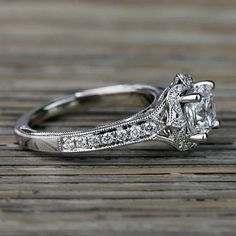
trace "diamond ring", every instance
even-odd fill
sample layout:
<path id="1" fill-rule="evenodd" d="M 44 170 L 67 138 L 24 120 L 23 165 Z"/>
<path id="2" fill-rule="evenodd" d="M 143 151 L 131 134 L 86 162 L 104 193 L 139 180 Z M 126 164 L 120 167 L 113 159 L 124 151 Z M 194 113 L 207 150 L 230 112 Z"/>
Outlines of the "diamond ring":
<path id="1" fill-rule="evenodd" d="M 151 140 L 162 141 L 171 145 L 182 152 L 196 147 L 199 143 L 207 141 L 207 136 L 212 129 L 219 127 L 219 122 L 216 118 L 216 111 L 213 96 L 213 91 L 215 86 L 212 81 L 203 81 L 195 83 L 190 75 L 177 74 L 171 84 L 164 89 L 145 85 L 120 85 L 88 90 L 76 93 L 72 95 L 57 99 L 31 111 L 23 115 L 18 121 L 15 127 L 15 132 L 21 145 L 29 149 L 38 151 L 51 152 L 76 153 L 109 149 Z M 136 100 L 143 103 L 146 107 L 139 112 L 127 118 L 105 124 L 91 129 L 80 131 L 58 132 L 41 132 L 33 128 L 43 121 L 61 114 L 71 111 L 76 108 L 87 107 L 94 103 L 96 104 L 99 100 L 103 101 L 108 100 L 111 104 L 116 97 L 126 96 L 124 101 L 129 101 L 127 95 L 135 96 Z"/>

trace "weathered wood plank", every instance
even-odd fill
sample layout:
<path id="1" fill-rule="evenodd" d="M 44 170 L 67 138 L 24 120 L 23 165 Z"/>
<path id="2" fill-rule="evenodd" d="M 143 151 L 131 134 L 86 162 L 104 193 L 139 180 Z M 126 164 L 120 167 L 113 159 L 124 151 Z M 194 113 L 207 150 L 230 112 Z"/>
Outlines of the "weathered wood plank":
<path id="1" fill-rule="evenodd" d="M 109 1 L 105 0 L 61 0 L 56 2 L 51 0 L 34 1 L 24 0 L 0 1 L 0 235 L 100 235 L 104 236 L 117 235 L 235 235 L 236 229 L 236 66 L 236 4 L 234 0 L 165 1 L 148 0 L 144 1 L 132 0 Z M 14 123 L 22 113 L 53 98 L 84 89 L 119 83 L 146 83 L 154 85 L 167 85 L 176 72 L 191 73 L 198 80 L 210 79 L 216 82 L 216 96 L 218 115 L 223 127 L 212 134 L 208 144 L 203 145 L 193 152 L 179 153 L 163 144 L 149 143 L 96 153 L 82 154 L 72 157 L 36 153 L 21 149 L 16 143 L 13 130 Z M 104 108 L 96 109 L 89 113 L 79 113 L 47 122 L 39 128 L 51 130 L 63 127 L 65 130 L 90 127 L 108 120 L 114 120 L 132 113 L 135 109 L 118 107 L 112 111 Z"/>

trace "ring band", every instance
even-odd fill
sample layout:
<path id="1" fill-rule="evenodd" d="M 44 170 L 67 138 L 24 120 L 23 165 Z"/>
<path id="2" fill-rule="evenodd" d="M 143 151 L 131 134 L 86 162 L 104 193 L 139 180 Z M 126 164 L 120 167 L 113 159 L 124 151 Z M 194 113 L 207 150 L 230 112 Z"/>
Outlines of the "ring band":
<path id="1" fill-rule="evenodd" d="M 204 81 L 195 83 L 190 75 L 177 74 L 171 84 L 166 89 L 152 87 L 147 85 L 121 85 L 89 90 L 61 98 L 55 100 L 22 116 L 16 124 L 15 130 L 20 144 L 28 149 L 46 152 L 53 152 L 74 153 L 103 150 L 150 140 L 162 141 L 170 144 L 181 151 L 188 150 L 195 147 L 200 143 L 206 141 L 208 133 L 214 128 L 219 128 L 219 122 L 216 118 L 215 106 L 212 93 L 215 86 L 212 81 Z M 102 98 L 107 98 L 111 99 L 116 95 L 135 95 L 145 98 L 147 107 L 139 112 L 130 117 L 90 129 L 83 131 L 57 132 L 40 132 L 33 129 L 34 126 L 50 118 L 67 112 L 79 106 L 83 105 L 87 106 Z"/>
<path id="2" fill-rule="evenodd" d="M 117 146 L 125 145 L 126 133 L 120 128 L 137 119 L 148 111 L 152 110 L 155 108 L 163 88 L 156 88 L 151 86 L 135 84 L 137 85 L 118 85 L 95 89 L 92 89 L 59 98 L 48 103 L 38 108 L 32 110 L 22 116 L 16 123 L 15 130 L 19 144 L 28 149 L 45 152 L 79 152 L 94 151 Z M 130 100 L 129 97 L 135 97 L 136 99 L 131 98 L 133 102 L 138 101 L 146 104 L 146 108 L 138 113 L 130 117 L 89 130 L 64 132 L 40 132 L 34 129 L 33 127 L 50 118 L 58 116 L 74 110 L 76 108 L 87 108 L 91 105 L 96 105 L 97 101 L 110 101 L 110 103 L 118 97 L 120 103 L 120 98 L 123 94 L 126 98 L 126 102 Z M 116 135 L 119 142 L 114 143 L 115 139 L 113 137 L 115 128 L 117 130 Z"/>

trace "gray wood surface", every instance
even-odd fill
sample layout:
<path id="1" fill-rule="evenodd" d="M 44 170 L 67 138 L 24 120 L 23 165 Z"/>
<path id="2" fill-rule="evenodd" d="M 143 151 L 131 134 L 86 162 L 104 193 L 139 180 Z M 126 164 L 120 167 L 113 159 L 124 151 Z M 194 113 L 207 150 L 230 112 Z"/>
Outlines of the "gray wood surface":
<path id="1" fill-rule="evenodd" d="M 88 1 L 62 0 L 58 1 L 48 0 L 37 1 L 17 0 L 6 1 L 2 0 L 0 4 L 0 235 L 110 235 L 232 235 L 236 235 L 236 62 L 236 0 L 200 0 L 160 1 L 150 0 L 140 1 L 130 0 L 110 1 L 106 0 Z M 223 127 L 211 134 L 209 144 L 203 145 L 193 152 L 180 153 L 166 146 L 154 143 L 137 145 L 111 151 L 87 154 L 81 154 L 76 157 L 61 157 L 22 150 L 16 143 L 13 131 L 14 124 L 18 117 L 27 110 L 55 97 L 84 89 L 120 83 L 146 83 L 156 85 L 167 85 L 176 72 L 190 73 L 198 80 L 210 79 L 216 82 L 216 96 L 218 115 Z M 118 108 L 103 112 L 95 111 L 89 114 L 77 114 L 47 122 L 44 128 L 56 129 L 58 126 L 67 129 L 90 126 L 105 119 L 113 120 L 129 112 Z"/>

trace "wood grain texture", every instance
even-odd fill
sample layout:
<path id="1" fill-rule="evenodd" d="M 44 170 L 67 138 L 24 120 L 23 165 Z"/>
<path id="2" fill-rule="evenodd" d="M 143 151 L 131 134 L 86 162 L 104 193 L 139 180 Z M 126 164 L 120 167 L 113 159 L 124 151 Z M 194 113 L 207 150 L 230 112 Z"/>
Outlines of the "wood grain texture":
<path id="1" fill-rule="evenodd" d="M 0 2 L 0 235 L 100 235 L 104 236 L 127 235 L 235 235 L 236 229 L 236 26 L 236 2 L 232 0 L 180 0 L 176 1 L 148 0 L 143 1 L 133 0 L 91 0 L 87 1 L 65 0 L 56 1 L 12 0 Z M 76 157 L 65 157 L 32 152 L 21 149 L 16 143 L 13 131 L 13 127 L 19 116 L 29 109 L 58 96 L 88 88 L 121 83 L 146 83 L 154 85 L 167 85 L 176 72 L 190 73 L 198 80 L 210 79 L 216 81 L 216 95 L 218 115 L 222 123 L 222 127 L 211 135 L 208 143 L 199 147 L 196 151 L 180 153 L 162 144 L 153 143 L 136 145 L 111 151 L 105 151 L 97 153 L 81 154 Z M 117 108 L 116 110 L 94 111 L 88 114 L 80 113 L 47 122 L 43 128 L 54 129 L 62 126 L 64 130 L 92 126 L 107 119 L 114 120 L 121 116 L 127 115 L 128 111 Z"/>

